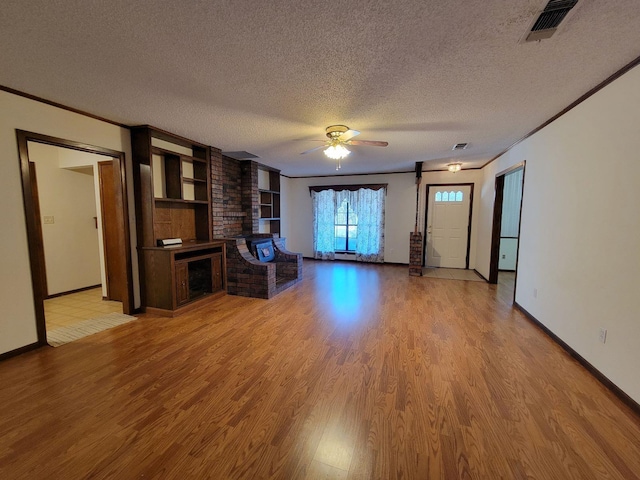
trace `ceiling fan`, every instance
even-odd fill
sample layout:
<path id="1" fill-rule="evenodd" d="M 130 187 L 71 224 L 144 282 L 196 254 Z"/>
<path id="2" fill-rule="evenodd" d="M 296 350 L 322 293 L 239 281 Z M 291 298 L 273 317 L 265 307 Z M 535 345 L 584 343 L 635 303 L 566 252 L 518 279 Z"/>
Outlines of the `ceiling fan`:
<path id="1" fill-rule="evenodd" d="M 302 152 L 301 154 L 307 154 L 324 148 L 325 155 L 330 158 L 337 161 L 336 171 L 341 168 L 341 160 L 347 157 L 351 153 L 344 145 L 359 145 L 384 147 L 388 146 L 388 142 L 382 141 L 358 140 L 351 140 L 361 132 L 351 129 L 344 125 L 333 125 L 326 128 L 326 135 L 329 140 L 323 141 L 324 145 Z"/>

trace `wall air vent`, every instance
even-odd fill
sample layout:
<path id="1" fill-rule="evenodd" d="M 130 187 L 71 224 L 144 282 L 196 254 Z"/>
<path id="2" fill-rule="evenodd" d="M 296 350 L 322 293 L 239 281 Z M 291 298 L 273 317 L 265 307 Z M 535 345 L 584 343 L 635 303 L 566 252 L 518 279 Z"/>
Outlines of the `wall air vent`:
<path id="1" fill-rule="evenodd" d="M 558 27 L 572 8 L 578 3 L 578 0 L 550 0 L 534 23 L 526 38 L 526 42 L 537 41 L 549 38 L 555 33 Z"/>
<path id="2" fill-rule="evenodd" d="M 452 150 L 463 150 L 467 148 L 468 147 L 468 143 L 458 143 L 453 146 Z"/>
<path id="3" fill-rule="evenodd" d="M 238 160 L 249 160 L 259 158 L 261 158 L 258 156 L 245 151 L 230 151 L 228 152 L 222 152 L 222 155 Z"/>

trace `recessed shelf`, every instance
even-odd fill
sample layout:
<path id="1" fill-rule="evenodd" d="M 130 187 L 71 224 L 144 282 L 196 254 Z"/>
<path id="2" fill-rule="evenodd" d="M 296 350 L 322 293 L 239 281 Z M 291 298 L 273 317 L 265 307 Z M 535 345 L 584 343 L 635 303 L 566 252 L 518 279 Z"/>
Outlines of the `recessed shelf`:
<path id="1" fill-rule="evenodd" d="M 151 153 L 154 154 L 178 157 L 183 161 L 201 163 L 208 163 L 205 159 L 196 158 L 198 157 L 189 156 L 175 152 L 165 149 L 159 147 L 153 146 L 151 149 Z"/>

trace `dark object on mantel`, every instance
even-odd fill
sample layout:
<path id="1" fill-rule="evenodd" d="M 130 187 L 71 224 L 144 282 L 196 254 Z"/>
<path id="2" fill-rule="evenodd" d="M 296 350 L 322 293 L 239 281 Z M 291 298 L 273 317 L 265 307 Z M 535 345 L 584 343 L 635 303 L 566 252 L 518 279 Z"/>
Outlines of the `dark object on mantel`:
<path id="1" fill-rule="evenodd" d="M 227 293 L 242 296 L 269 299 L 298 282 L 302 279 L 302 254 L 289 252 L 285 248 L 285 239 L 272 234 L 255 234 L 251 235 L 227 238 Z M 263 262 L 256 258 L 255 248 L 251 252 L 248 246 L 267 242 L 271 243 L 275 258 L 271 261 Z"/>

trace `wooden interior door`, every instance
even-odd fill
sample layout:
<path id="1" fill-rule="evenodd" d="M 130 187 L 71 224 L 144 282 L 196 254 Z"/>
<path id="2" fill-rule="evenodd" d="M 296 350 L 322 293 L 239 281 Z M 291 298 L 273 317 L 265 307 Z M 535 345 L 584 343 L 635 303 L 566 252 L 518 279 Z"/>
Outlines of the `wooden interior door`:
<path id="1" fill-rule="evenodd" d="M 122 190 L 120 175 L 120 168 L 117 160 L 98 162 L 103 235 L 105 267 L 107 286 L 107 300 L 123 301 L 123 294 L 126 287 L 126 279 L 125 248 L 123 244 L 123 228 L 124 220 L 122 216 L 123 209 Z"/>

